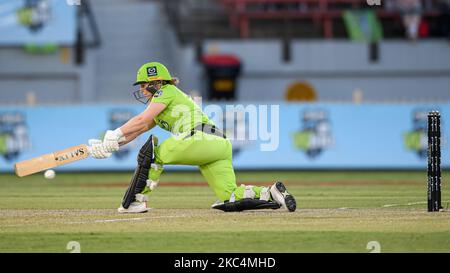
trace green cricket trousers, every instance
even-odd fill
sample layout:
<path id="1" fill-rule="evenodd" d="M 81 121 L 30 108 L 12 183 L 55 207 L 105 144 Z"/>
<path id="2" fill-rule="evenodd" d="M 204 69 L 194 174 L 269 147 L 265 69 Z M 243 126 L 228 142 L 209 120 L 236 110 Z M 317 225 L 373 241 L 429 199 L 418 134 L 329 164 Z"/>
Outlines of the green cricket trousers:
<path id="1" fill-rule="evenodd" d="M 201 131 L 192 131 L 178 135 L 174 135 L 163 141 L 160 145 L 155 147 L 155 163 L 161 167 L 165 165 L 187 165 L 198 166 L 203 176 L 218 198 L 222 201 L 229 200 L 234 195 L 234 200 L 239 200 L 243 198 L 259 198 L 263 187 L 241 185 L 240 187 L 237 186 L 236 179 L 232 163 L 232 144 L 228 139 Z M 150 168 L 149 178 L 154 181 L 158 181 L 163 168 Z"/>

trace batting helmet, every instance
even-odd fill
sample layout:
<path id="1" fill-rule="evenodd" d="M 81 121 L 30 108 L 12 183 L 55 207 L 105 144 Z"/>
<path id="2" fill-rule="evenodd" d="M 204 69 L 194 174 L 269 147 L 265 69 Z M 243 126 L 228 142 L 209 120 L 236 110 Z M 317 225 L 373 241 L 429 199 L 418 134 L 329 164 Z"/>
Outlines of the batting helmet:
<path id="1" fill-rule="evenodd" d="M 169 81 L 173 79 L 172 78 L 167 68 L 162 64 L 158 62 L 150 62 L 141 66 L 138 71 L 136 81 L 133 85 L 139 85 L 139 84 L 153 81 L 158 80 L 165 80 Z"/>

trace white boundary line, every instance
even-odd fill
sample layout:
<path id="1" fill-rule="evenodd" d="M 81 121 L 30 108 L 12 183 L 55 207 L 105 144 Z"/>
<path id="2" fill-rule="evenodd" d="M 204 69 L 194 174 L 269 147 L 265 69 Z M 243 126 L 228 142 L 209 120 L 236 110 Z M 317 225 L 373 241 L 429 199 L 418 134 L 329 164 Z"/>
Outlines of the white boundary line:
<path id="1" fill-rule="evenodd" d="M 139 221 L 141 221 L 149 219 L 171 218 L 176 218 L 185 217 L 187 216 L 157 216 L 153 217 L 149 217 L 131 218 L 111 219 L 100 219 L 89 221 L 69 222 L 65 223 L 68 224 L 80 224 L 97 223 L 101 223 L 120 222 Z"/>
<path id="2" fill-rule="evenodd" d="M 405 206 L 409 206 L 423 204 L 427 204 L 427 201 L 422 201 L 420 202 L 412 202 L 404 204 L 387 204 L 382 206 L 384 209 L 384 207 L 388 207 Z M 440 201 L 444 204 L 445 203 L 450 203 L 450 201 L 442 201 L 444 200 Z"/>
<path id="3" fill-rule="evenodd" d="M 388 204 L 381 206 L 384 207 L 388 207 L 403 206 L 409 206 L 421 204 L 425 204 L 428 202 L 424 201 L 420 201 L 422 202 L 414 202 L 403 204 Z"/>
<path id="4" fill-rule="evenodd" d="M 135 221 L 140 221 L 146 219 L 144 218 L 125 218 L 123 219 L 109 219 L 88 221 L 71 222 L 67 222 L 67 224 L 77 224 L 94 223 L 101 223 L 114 222 L 118 222 Z"/>

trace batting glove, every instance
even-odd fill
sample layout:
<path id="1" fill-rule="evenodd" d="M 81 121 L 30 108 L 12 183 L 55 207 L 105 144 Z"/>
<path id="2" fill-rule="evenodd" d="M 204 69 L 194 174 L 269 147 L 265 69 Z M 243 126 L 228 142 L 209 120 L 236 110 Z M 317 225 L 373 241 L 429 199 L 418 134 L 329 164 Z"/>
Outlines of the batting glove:
<path id="1" fill-rule="evenodd" d="M 106 131 L 106 133 L 103 140 L 103 145 L 105 149 L 106 152 L 114 152 L 119 150 L 119 142 L 126 140 L 120 128 L 117 129 L 113 131 L 111 130 Z"/>
<path id="2" fill-rule="evenodd" d="M 107 152 L 104 148 L 103 143 L 101 140 L 97 139 L 91 139 L 88 141 L 89 147 L 89 152 L 91 155 L 93 157 L 97 159 L 104 159 L 109 157 L 113 154 L 111 152 Z"/>

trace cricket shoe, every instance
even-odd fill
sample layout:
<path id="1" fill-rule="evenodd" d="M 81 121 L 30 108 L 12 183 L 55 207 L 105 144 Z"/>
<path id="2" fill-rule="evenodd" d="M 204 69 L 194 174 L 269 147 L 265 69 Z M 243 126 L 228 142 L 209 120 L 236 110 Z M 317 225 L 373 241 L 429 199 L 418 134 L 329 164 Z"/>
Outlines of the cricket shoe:
<path id="1" fill-rule="evenodd" d="M 281 206 L 288 210 L 288 211 L 293 212 L 296 210 L 296 201 L 294 197 L 290 194 L 288 192 L 286 188 L 282 182 L 276 182 L 275 184 L 270 187 L 270 193 L 273 200 Z"/>
<path id="2" fill-rule="evenodd" d="M 125 209 L 122 205 L 118 208 L 118 212 L 121 213 L 144 213 L 148 211 L 150 209 L 148 208 L 147 207 L 147 202 L 143 202 L 136 201 L 132 202 L 128 208 L 129 209 Z"/>

